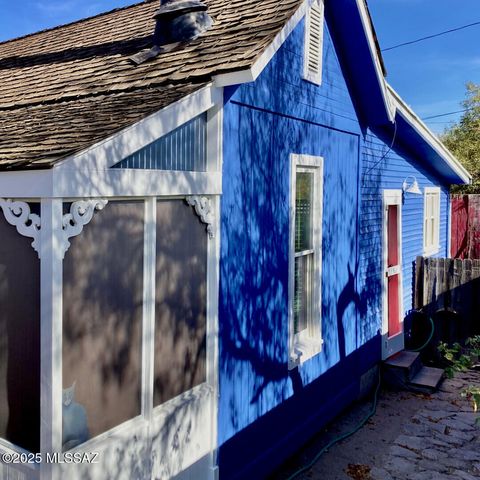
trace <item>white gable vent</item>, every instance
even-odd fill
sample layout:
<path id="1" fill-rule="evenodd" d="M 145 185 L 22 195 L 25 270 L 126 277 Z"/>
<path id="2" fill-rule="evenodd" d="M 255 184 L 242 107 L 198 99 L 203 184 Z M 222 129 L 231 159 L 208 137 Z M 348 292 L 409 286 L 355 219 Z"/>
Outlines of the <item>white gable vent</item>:
<path id="1" fill-rule="evenodd" d="M 304 57 L 304 67 L 303 78 L 315 84 L 320 85 L 322 81 L 322 65 L 323 43 L 324 4 L 322 0 L 318 0 L 313 3 L 308 12 L 306 18 L 305 36 Z"/>

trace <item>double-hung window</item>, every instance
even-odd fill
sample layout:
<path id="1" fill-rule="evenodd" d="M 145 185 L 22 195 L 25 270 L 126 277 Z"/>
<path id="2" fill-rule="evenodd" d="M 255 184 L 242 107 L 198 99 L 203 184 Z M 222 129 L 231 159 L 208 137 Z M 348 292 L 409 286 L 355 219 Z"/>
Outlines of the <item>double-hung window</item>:
<path id="1" fill-rule="evenodd" d="M 289 363 L 291 368 L 320 352 L 322 343 L 321 334 L 321 264 L 323 180 L 323 158 L 304 155 L 291 155 L 291 190 L 289 286 L 289 314 L 290 320 L 289 330 L 290 358 Z"/>
<path id="2" fill-rule="evenodd" d="M 423 251 L 424 255 L 431 255 L 437 253 L 439 250 L 439 234 L 440 212 L 440 187 L 426 187 L 424 197 L 424 227 L 423 236 L 424 240 Z"/>

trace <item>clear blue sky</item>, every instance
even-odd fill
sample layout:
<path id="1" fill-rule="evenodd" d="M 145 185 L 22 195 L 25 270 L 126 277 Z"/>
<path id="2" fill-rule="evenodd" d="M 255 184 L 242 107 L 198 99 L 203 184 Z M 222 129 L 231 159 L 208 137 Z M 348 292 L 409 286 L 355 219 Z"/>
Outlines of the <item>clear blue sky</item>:
<path id="1" fill-rule="evenodd" d="M 464 97 L 465 83 L 470 80 L 480 84 L 480 25 L 464 30 L 383 53 L 388 72 L 388 81 L 413 108 L 421 118 L 462 109 L 459 104 Z M 480 0 L 368 0 L 382 49 L 394 45 L 480 20 Z M 0 0 L 0 41 L 22 35 L 137 2 L 132 0 Z M 458 119 L 459 115 L 435 119 L 427 122 L 434 131 L 441 132 L 448 121 Z"/>
<path id="2" fill-rule="evenodd" d="M 480 25 L 382 53 L 388 72 L 387 80 L 420 117 L 425 117 L 463 109 L 459 104 L 465 97 L 465 84 L 468 80 L 480 84 Z M 480 0 L 368 0 L 369 5 L 380 42 L 381 48 L 385 48 L 471 23 L 480 22 Z M 438 123 L 458 119 L 459 115 L 433 119 L 425 122 L 436 132 L 442 132 L 447 123 Z"/>

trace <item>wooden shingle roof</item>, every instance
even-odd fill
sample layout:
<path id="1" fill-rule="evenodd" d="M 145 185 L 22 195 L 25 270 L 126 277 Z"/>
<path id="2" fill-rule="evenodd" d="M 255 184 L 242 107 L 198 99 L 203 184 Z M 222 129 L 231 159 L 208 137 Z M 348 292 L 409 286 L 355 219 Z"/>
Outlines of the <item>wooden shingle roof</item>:
<path id="1" fill-rule="evenodd" d="M 70 24 L 5 42 L 0 44 L 0 169 L 49 168 L 61 159 L 80 151 L 205 86 L 215 75 L 249 68 L 271 42 L 301 4 L 303 0 L 205 0 L 214 23 L 213 28 L 189 44 L 171 52 L 162 54 L 153 60 L 135 67 L 128 57 L 150 46 L 155 24 L 153 16 L 159 5 L 158 0 L 151 0 Z"/>

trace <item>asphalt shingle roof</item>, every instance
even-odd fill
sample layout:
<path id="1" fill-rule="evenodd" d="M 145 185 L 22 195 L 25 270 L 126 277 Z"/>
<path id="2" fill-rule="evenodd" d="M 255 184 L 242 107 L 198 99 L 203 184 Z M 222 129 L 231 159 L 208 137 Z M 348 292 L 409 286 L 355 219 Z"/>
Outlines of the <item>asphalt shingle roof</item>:
<path id="1" fill-rule="evenodd" d="M 82 150 L 206 85 L 214 75 L 245 69 L 253 64 L 301 4 L 303 0 L 206 0 L 214 25 L 212 29 L 188 44 L 139 66 L 134 66 L 128 57 L 150 46 L 155 24 L 153 16 L 159 5 L 158 0 L 150 0 L 128 7 L 10 41 L 0 43 L 0 170 L 49 168 L 61 159 Z"/>

